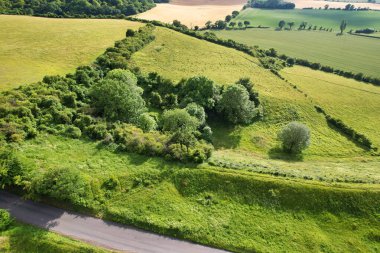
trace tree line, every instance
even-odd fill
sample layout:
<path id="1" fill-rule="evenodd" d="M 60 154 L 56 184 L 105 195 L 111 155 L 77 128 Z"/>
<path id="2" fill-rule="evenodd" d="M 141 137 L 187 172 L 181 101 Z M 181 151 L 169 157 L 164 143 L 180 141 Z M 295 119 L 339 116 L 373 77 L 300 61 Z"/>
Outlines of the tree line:
<path id="1" fill-rule="evenodd" d="M 155 6 L 154 0 L 114 0 L 110 1 L 104 0 L 61 0 L 63 1 L 55 0 L 2 0 L 0 3 L 0 14 L 8 14 L 31 15 L 55 17 L 90 17 L 94 16 L 107 17 L 114 17 L 123 18 L 123 17 L 147 11 Z M 161 2 L 163 0 L 155 0 Z"/>

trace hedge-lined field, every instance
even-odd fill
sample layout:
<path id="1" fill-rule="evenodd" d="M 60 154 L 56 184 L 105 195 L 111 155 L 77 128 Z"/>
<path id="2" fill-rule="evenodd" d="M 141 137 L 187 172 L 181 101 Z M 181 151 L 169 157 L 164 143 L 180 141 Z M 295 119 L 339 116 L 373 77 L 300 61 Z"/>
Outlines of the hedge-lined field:
<path id="1" fill-rule="evenodd" d="M 46 75 L 65 74 L 74 71 L 76 67 L 90 63 L 108 47 L 113 46 L 114 42 L 124 37 L 127 28 L 138 28 L 142 24 L 121 20 L 74 19 L 52 19 L 23 16 L 14 16 L 0 15 L 0 90 L 8 89 L 23 84 L 39 81 Z"/>
<path id="2" fill-rule="evenodd" d="M 328 28 L 332 28 L 335 32 L 339 31 L 340 22 L 343 20 L 347 20 L 347 32 L 351 29 L 358 29 L 369 28 L 380 29 L 380 24 L 378 21 L 380 17 L 380 12 L 376 11 L 352 11 L 330 10 L 304 10 L 300 9 L 288 10 L 271 10 L 246 8 L 248 9 L 241 12 L 233 21 L 237 22 L 246 20 L 250 21 L 252 26 L 268 26 L 274 28 L 278 27 L 279 20 L 284 20 L 287 22 L 295 22 L 294 28 L 298 28 L 299 24 L 304 21 L 313 26 Z"/>
<path id="3" fill-rule="evenodd" d="M 372 38 L 360 37 L 347 34 L 343 36 L 336 36 L 335 32 L 317 31 L 274 31 L 274 29 L 248 29 L 244 30 L 218 30 L 212 31 L 219 37 L 225 39 L 231 39 L 244 44 L 252 46 L 256 45 L 264 49 L 275 48 L 279 54 L 284 54 L 288 56 L 307 60 L 351 72 L 356 73 L 362 73 L 369 76 L 380 77 L 380 73 L 377 66 L 380 66 L 380 58 L 377 56 L 380 49 L 380 40 Z"/>

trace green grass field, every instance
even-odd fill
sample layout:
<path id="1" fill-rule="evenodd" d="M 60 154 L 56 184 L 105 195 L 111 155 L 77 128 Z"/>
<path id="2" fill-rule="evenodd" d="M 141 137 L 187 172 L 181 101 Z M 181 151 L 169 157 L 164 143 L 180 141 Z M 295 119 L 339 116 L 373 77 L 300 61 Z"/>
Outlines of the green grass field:
<path id="1" fill-rule="evenodd" d="M 228 85 L 243 77 L 250 77 L 264 102 L 266 116 L 264 120 L 248 126 L 238 126 L 231 128 L 220 122 L 210 122 L 214 132 L 214 144 L 218 150 L 223 149 L 231 149 L 237 152 L 245 151 L 250 152 L 252 156 L 264 158 L 276 157 L 276 149 L 279 145 L 277 138 L 277 133 L 285 123 L 295 120 L 303 122 L 311 128 L 312 136 L 312 145 L 304 154 L 304 160 L 309 160 L 333 158 L 334 159 L 348 157 L 354 159 L 364 156 L 368 156 L 367 152 L 358 147 L 339 133 L 329 128 L 323 116 L 315 111 L 314 103 L 285 82 L 258 65 L 258 60 L 235 50 L 216 45 L 165 29 L 156 29 L 156 40 L 140 51 L 133 55 L 132 60 L 133 64 L 141 68 L 142 72 L 157 72 L 165 77 L 178 80 L 184 77 L 199 75 L 205 75 L 222 85 Z M 359 87 L 364 84 L 356 82 Z"/>
<path id="2" fill-rule="evenodd" d="M 378 87 L 366 84 L 359 84 L 354 80 L 345 78 L 335 75 L 321 72 L 302 67 L 295 67 L 282 70 L 282 75 L 308 95 L 308 97 L 324 108 L 325 108 L 328 114 L 334 115 L 334 117 L 339 118 L 358 131 L 364 133 L 374 142 L 375 146 L 380 147 L 379 125 L 380 107 L 380 88 Z"/>
<path id="3" fill-rule="evenodd" d="M 112 252 L 110 251 L 90 246 L 86 244 L 51 232 L 28 225 L 16 222 L 13 222 L 9 228 L 5 231 L 0 231 L 0 252 L 5 253 L 10 253 L 14 252 L 21 253 L 76 253 L 81 252 L 101 253 Z"/>
<path id="4" fill-rule="evenodd" d="M 280 54 L 284 54 L 289 56 L 308 60 L 312 62 L 316 62 L 339 69 L 356 73 L 362 72 L 363 74 L 376 77 L 380 77 L 380 73 L 378 67 L 380 64 L 380 60 L 378 52 L 380 51 L 380 40 L 373 38 L 354 36 L 346 34 L 343 36 L 336 36 L 336 33 L 321 31 L 275 31 L 272 29 L 247 29 L 245 30 L 229 30 L 213 31 L 219 38 L 230 39 L 252 46 L 256 45 L 264 49 L 275 48 Z"/>
<path id="5" fill-rule="evenodd" d="M 138 28 L 140 24 L 122 20 L 70 19 L 52 19 L 22 16 L 14 16 L 0 15 L 0 90 L 16 87 L 21 84 L 27 84 L 33 82 L 40 81 L 44 75 L 49 75 L 64 74 L 72 72 L 77 66 L 91 63 L 108 47 L 113 46 L 114 42 L 124 37 L 127 28 Z"/>
<path id="6" fill-rule="evenodd" d="M 378 209 L 380 200 L 377 185 L 328 183 L 271 177 L 244 171 L 232 171 L 215 167 L 210 168 L 203 164 L 198 167 L 169 162 L 159 159 L 125 153 L 115 153 L 112 148 L 99 147 L 97 143 L 68 139 L 46 135 L 42 135 L 35 140 L 25 142 L 18 147 L 17 155 L 25 166 L 32 170 L 31 179 L 52 168 L 80 169 L 80 173 L 91 180 L 93 186 L 99 185 L 110 177 L 118 178 L 120 185 L 115 190 L 104 192 L 105 198 L 101 206 L 94 206 L 95 213 L 106 218 L 195 241 L 239 252 L 276 252 L 280 251 L 297 252 L 369 252 L 378 250 L 379 220 L 374 216 Z"/>
<path id="7" fill-rule="evenodd" d="M 280 20 L 284 20 L 287 22 L 295 22 L 295 28 L 298 28 L 299 24 L 304 21 L 311 25 L 319 27 L 322 26 L 326 28 L 331 28 L 335 31 L 339 31 L 340 22 L 343 20 L 347 20 L 347 32 L 351 29 L 369 28 L 380 29 L 380 22 L 378 22 L 380 18 L 380 12 L 376 11 L 350 11 L 328 10 L 304 10 L 300 9 L 288 10 L 269 10 L 248 8 L 240 13 L 233 21 L 240 21 L 249 20 L 253 26 L 268 26 L 272 28 L 277 28 Z"/>

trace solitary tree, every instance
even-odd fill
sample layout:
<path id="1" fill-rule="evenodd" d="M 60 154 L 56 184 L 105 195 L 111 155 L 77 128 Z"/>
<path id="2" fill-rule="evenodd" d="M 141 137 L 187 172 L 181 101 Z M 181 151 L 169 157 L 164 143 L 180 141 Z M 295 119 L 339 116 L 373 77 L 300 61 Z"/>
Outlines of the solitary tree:
<path id="1" fill-rule="evenodd" d="M 285 25 L 286 24 L 284 20 L 281 20 L 278 25 L 280 29 L 281 31 Z"/>
<path id="2" fill-rule="evenodd" d="M 239 15 L 239 11 L 236 11 L 236 10 L 232 12 L 232 18 L 234 18 Z"/>
<path id="3" fill-rule="evenodd" d="M 212 21 L 207 21 L 205 24 L 206 28 L 209 29 L 211 28 Z"/>
<path id="4" fill-rule="evenodd" d="M 243 26 L 243 24 L 240 20 L 238 23 L 239 28 L 242 28 Z"/>
<path id="5" fill-rule="evenodd" d="M 227 23 L 231 21 L 232 17 L 231 15 L 227 15 L 225 18 L 225 22 L 227 22 Z"/>
<path id="6" fill-rule="evenodd" d="M 328 10 L 329 9 L 329 5 L 327 3 L 324 7 L 325 10 Z"/>
<path id="7" fill-rule="evenodd" d="M 244 21 L 244 24 L 246 28 L 250 25 L 250 21 Z"/>
<path id="8" fill-rule="evenodd" d="M 310 131 L 306 125 L 296 122 L 291 122 L 282 129 L 278 136 L 280 141 L 282 142 L 282 147 L 285 152 L 294 154 L 301 153 L 303 149 L 307 148 L 310 144 Z"/>
<path id="9" fill-rule="evenodd" d="M 340 30 L 342 35 L 347 26 L 347 24 L 346 20 L 342 20 L 340 26 Z"/>
<path id="10" fill-rule="evenodd" d="M 237 22 L 233 22 L 233 21 L 229 23 L 229 27 L 230 25 L 233 29 L 235 27 L 236 23 Z"/>
<path id="11" fill-rule="evenodd" d="M 292 30 L 293 25 L 294 27 L 295 22 L 288 22 L 289 29 Z"/>

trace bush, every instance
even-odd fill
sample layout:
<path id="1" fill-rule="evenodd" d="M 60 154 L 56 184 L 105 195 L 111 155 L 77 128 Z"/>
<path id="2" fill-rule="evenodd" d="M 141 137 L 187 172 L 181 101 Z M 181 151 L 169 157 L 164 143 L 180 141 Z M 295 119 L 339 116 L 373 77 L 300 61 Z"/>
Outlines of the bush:
<path id="1" fill-rule="evenodd" d="M 279 134 L 279 139 L 282 143 L 282 147 L 285 152 L 293 154 L 301 153 L 303 149 L 307 148 L 310 144 L 310 131 L 306 125 L 296 122 L 291 122 L 283 128 L 281 132 Z"/>
<path id="2" fill-rule="evenodd" d="M 149 132 L 154 130 L 157 128 L 157 124 L 155 119 L 147 113 L 142 113 L 138 118 L 136 122 L 136 126 L 137 126 L 143 130 L 145 132 Z"/>
<path id="3" fill-rule="evenodd" d="M 1 209 L 0 210 L 0 231 L 4 231 L 7 230 L 12 222 L 12 219 L 8 211 Z"/>
<path id="4" fill-rule="evenodd" d="M 200 125 L 204 125 L 206 121 L 206 114 L 203 107 L 195 103 L 191 103 L 187 105 L 185 109 L 190 115 L 198 119 Z"/>
<path id="5" fill-rule="evenodd" d="M 82 134 L 81 130 L 77 127 L 73 126 L 68 126 L 65 131 L 64 134 L 65 136 L 76 139 L 80 138 Z"/>

